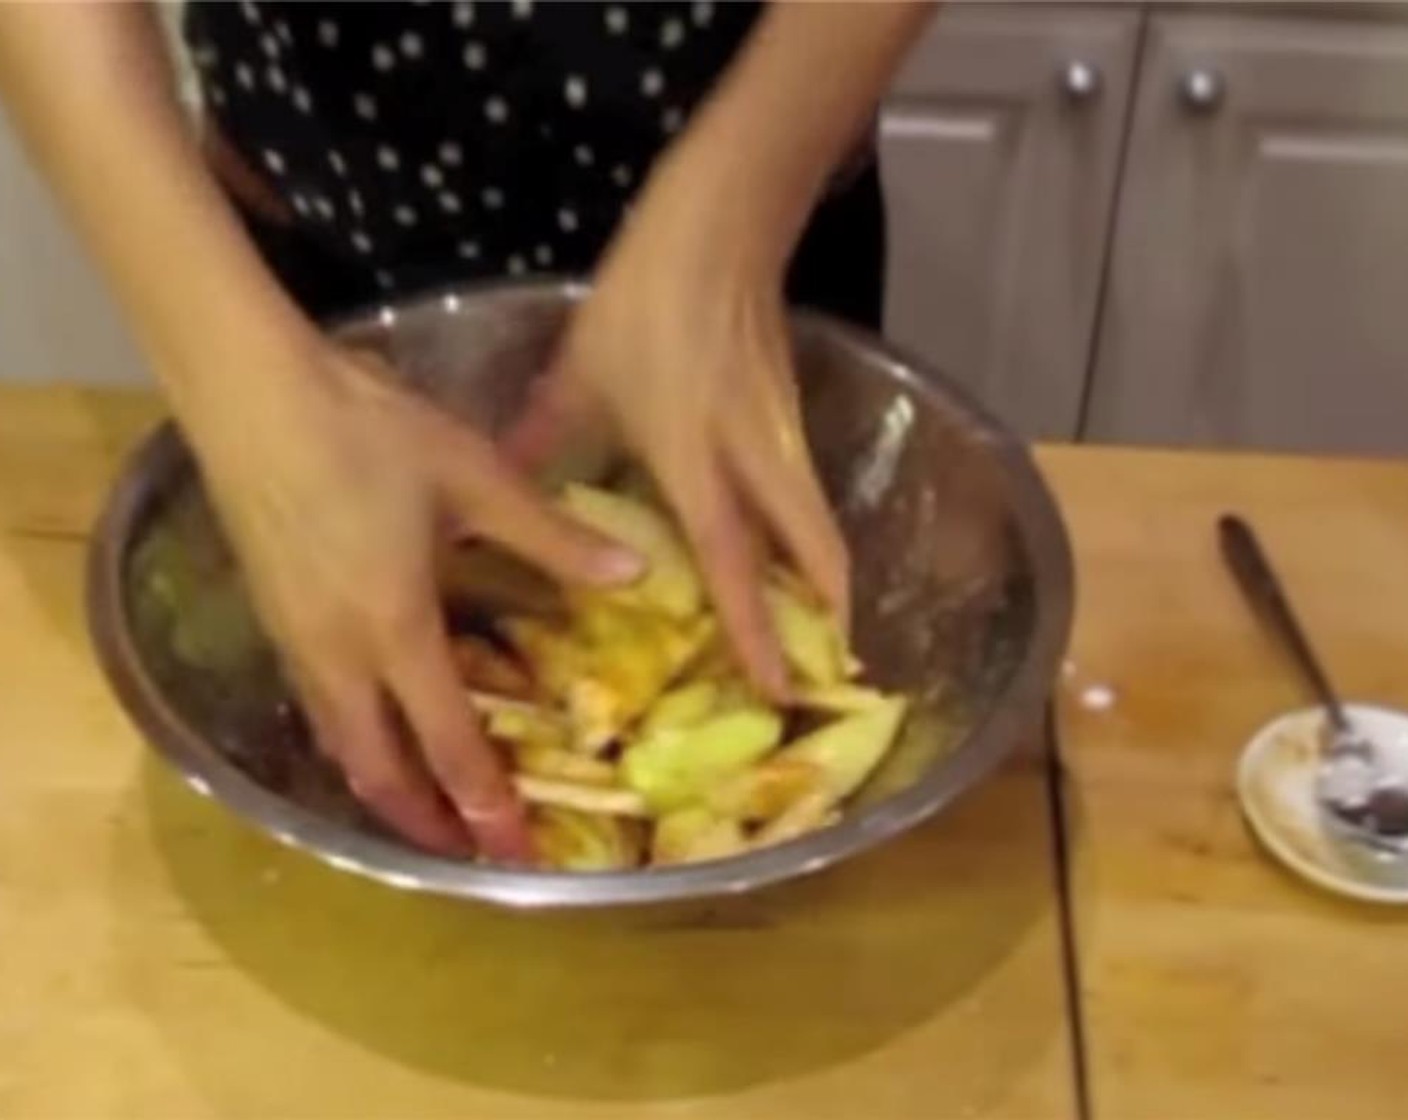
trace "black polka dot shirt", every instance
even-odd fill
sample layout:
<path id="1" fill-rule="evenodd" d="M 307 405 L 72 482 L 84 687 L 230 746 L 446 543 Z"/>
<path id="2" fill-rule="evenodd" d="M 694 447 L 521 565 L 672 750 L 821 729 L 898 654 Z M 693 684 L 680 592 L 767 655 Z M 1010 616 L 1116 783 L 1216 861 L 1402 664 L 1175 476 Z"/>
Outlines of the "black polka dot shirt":
<path id="1" fill-rule="evenodd" d="M 443 274 L 449 262 L 464 277 L 589 270 L 656 155 L 685 122 L 744 39 L 758 12 L 752 3 L 550 3 L 543 0 L 362 3 L 263 2 L 189 4 L 184 29 L 208 111 L 224 136 L 282 195 L 302 232 L 354 269 L 365 270 L 386 290 L 404 286 L 409 276 Z"/>

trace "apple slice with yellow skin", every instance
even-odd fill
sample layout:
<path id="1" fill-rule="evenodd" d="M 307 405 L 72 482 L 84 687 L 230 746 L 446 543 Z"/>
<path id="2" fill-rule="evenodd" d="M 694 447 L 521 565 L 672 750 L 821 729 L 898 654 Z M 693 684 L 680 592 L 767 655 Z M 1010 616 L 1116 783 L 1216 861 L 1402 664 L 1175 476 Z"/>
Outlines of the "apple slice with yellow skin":
<path id="1" fill-rule="evenodd" d="M 822 786 L 804 794 L 788 805 L 784 811 L 767 823 L 753 836 L 750 847 L 765 847 L 785 842 L 825 826 L 832 821 L 834 810 L 830 791 Z"/>
<path id="2" fill-rule="evenodd" d="M 667 516 L 643 502 L 607 491 L 579 484 L 571 484 L 564 489 L 560 502 L 566 512 L 607 536 L 614 538 L 635 551 L 647 565 L 644 575 L 632 585 L 599 594 L 620 602 L 659 612 L 673 619 L 686 619 L 695 616 L 703 606 L 703 587 L 689 551 Z"/>
<path id="3" fill-rule="evenodd" d="M 774 711 L 757 705 L 717 713 L 689 727 L 662 730 L 634 741 L 622 754 L 621 771 L 628 786 L 643 798 L 654 812 L 667 812 L 701 799 L 724 778 L 744 769 L 772 751 L 782 737 L 782 718 Z"/>
<path id="4" fill-rule="evenodd" d="M 666 692 L 651 705 L 640 724 L 640 733 L 647 736 L 658 731 L 687 727 L 699 722 L 713 712 L 718 704 L 722 690 L 718 682 L 706 679 L 689 682 Z"/>
<path id="5" fill-rule="evenodd" d="M 703 807 L 693 806 L 667 813 L 656 822 L 651 847 L 651 862 L 657 866 L 719 859 L 748 850 L 748 841 L 738 821 L 718 815 Z"/>
<path id="6" fill-rule="evenodd" d="M 639 846 L 633 837 L 631 824 L 614 817 L 598 815 L 557 807 L 539 807 L 532 812 L 530 830 L 539 860 L 553 869 L 575 871 L 606 871 L 627 869 L 637 865 L 640 858 Z"/>
<path id="7" fill-rule="evenodd" d="M 785 746 L 775 757 L 777 761 L 804 762 L 817 768 L 829 799 L 826 809 L 836 805 L 851 795 L 862 785 L 889 750 L 901 726 L 908 707 L 908 699 L 898 696 L 892 696 L 866 710 L 834 721 Z"/>
<path id="8" fill-rule="evenodd" d="M 590 752 L 600 751 L 639 718 L 697 655 L 714 634 L 717 624 L 708 615 L 678 625 L 660 616 L 598 602 L 575 618 L 570 629 L 557 628 L 534 619 L 510 619 L 501 626 L 547 692 L 566 710 L 575 748 Z"/>
<path id="9" fill-rule="evenodd" d="M 707 807 L 719 815 L 750 823 L 769 821 L 786 812 L 790 806 L 805 796 L 824 788 L 821 772 L 812 764 L 804 761 L 771 758 L 767 759 L 723 780 L 709 791 L 704 800 Z"/>
<path id="10" fill-rule="evenodd" d="M 589 672 L 591 668 L 588 652 L 581 642 L 574 641 L 568 628 L 534 618 L 512 617 L 497 624 L 515 650 L 528 666 L 536 682 L 550 695 L 560 698 L 573 680 Z"/>

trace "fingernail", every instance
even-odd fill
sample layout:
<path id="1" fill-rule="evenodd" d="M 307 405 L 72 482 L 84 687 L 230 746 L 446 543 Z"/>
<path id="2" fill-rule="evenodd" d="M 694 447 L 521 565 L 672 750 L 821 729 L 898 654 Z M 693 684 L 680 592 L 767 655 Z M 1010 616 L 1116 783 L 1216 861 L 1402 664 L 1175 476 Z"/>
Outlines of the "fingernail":
<path id="1" fill-rule="evenodd" d="M 630 550 L 619 548 L 609 548 L 600 553 L 596 566 L 596 572 L 602 580 L 613 583 L 627 583 L 635 581 L 644 575 L 647 566 L 643 558 Z"/>

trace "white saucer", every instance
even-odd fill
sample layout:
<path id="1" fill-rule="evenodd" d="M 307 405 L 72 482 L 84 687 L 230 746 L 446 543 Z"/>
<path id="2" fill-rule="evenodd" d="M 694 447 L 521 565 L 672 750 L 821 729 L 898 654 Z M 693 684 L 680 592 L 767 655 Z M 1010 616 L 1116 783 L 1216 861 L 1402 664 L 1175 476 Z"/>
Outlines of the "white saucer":
<path id="1" fill-rule="evenodd" d="M 1292 712 L 1265 725 L 1249 742 L 1240 759 L 1237 774 L 1237 790 L 1245 818 L 1264 847 L 1295 873 L 1329 891 L 1358 900 L 1408 906 L 1408 873 L 1401 863 L 1392 869 L 1377 865 L 1374 856 L 1327 835 L 1313 794 L 1324 715 L 1319 709 Z M 1378 745 L 1388 766 L 1408 772 L 1408 714 L 1387 708 L 1358 704 L 1345 707 L 1351 721 Z"/>

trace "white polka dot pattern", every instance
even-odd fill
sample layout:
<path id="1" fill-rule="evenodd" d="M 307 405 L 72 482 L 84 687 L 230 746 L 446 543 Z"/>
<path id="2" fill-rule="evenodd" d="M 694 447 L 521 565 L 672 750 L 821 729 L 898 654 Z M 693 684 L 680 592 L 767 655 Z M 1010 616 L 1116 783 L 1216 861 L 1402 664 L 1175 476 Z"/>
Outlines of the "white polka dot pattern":
<path id="1" fill-rule="evenodd" d="M 741 6 L 701 0 L 662 0 L 658 3 L 537 3 L 532 0 L 419 0 L 385 5 L 317 4 L 280 0 L 193 4 L 186 29 L 204 101 L 309 231 L 367 268 L 361 275 L 388 290 L 418 281 L 419 261 L 457 259 L 478 272 L 587 269 L 628 206 L 660 148 L 680 131 L 717 70 L 699 61 L 711 51 L 722 66 L 752 21 L 736 15 Z M 224 30 L 201 39 L 190 28 L 202 22 Z"/>
<path id="2" fill-rule="evenodd" d="M 685 36 L 685 26 L 683 22 L 675 17 L 667 20 L 662 24 L 660 34 L 660 43 L 663 48 L 672 50 L 678 47 L 683 43 Z"/>

